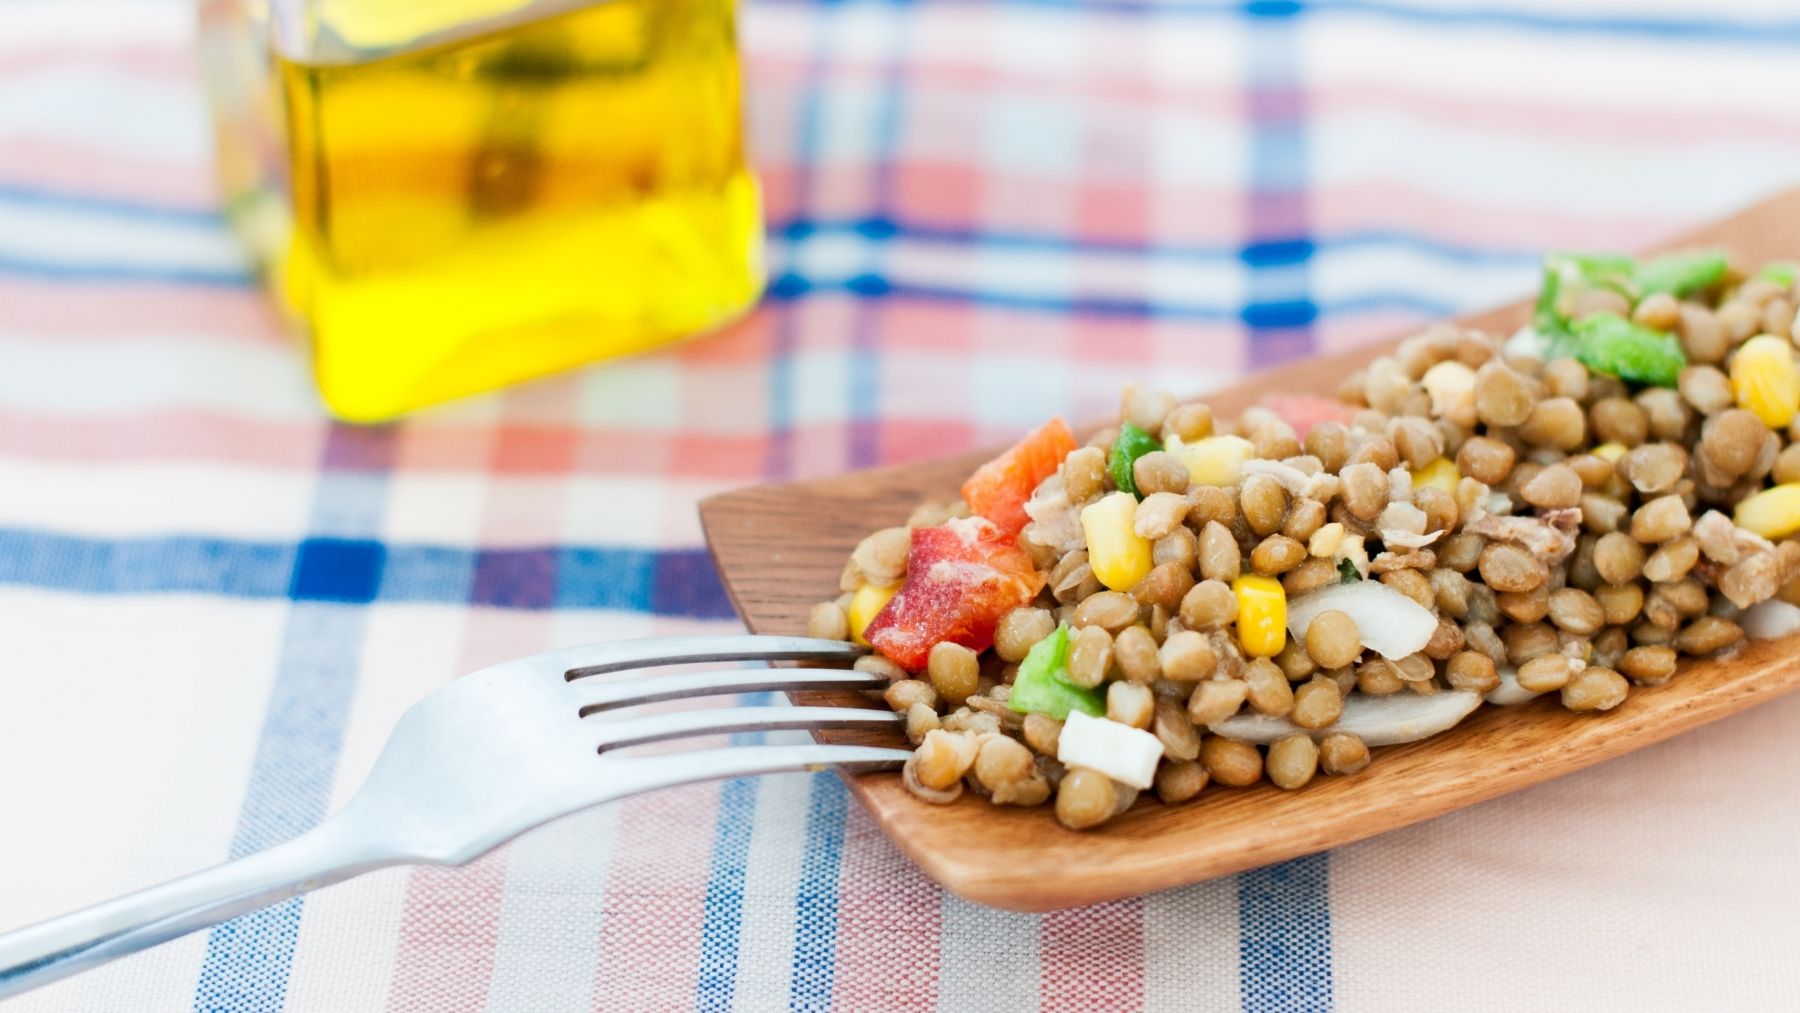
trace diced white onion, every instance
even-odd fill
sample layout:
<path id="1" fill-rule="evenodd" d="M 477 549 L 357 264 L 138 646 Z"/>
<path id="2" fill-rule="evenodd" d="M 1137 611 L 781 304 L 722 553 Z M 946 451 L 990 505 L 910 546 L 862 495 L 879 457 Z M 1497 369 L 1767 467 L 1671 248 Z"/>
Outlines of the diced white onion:
<path id="1" fill-rule="evenodd" d="M 1800 607 L 1778 599 L 1770 599 L 1752 606 L 1739 615 L 1737 620 L 1747 636 L 1753 639 L 1772 639 L 1787 636 L 1800 631 Z"/>
<path id="2" fill-rule="evenodd" d="M 1487 702 L 1499 706 L 1516 706 L 1535 698 L 1542 694 L 1523 688 L 1518 682 L 1516 670 L 1513 666 L 1507 665 L 1499 668 L 1500 685 L 1487 693 L 1485 698 Z"/>
<path id="3" fill-rule="evenodd" d="M 1437 620 L 1432 613 L 1404 594 L 1378 581 L 1364 580 L 1327 586 L 1289 601 L 1287 608 L 1287 624 L 1296 640 L 1303 641 L 1313 619 L 1325 610 L 1345 611 L 1356 624 L 1364 646 L 1391 660 L 1398 660 L 1422 650 L 1437 629 Z"/>
<path id="4" fill-rule="evenodd" d="M 1115 781 L 1140 790 L 1151 787 L 1157 765 L 1163 754 L 1163 744 L 1155 735 L 1106 718 L 1094 717 L 1079 711 L 1070 711 L 1060 734 L 1056 758 L 1067 767 L 1085 767 L 1106 775 Z"/>
<path id="5" fill-rule="evenodd" d="M 1328 728 L 1305 730 L 1316 739 L 1337 731 L 1357 734 L 1368 746 L 1385 746 L 1423 739 L 1452 728 L 1482 703 L 1482 696 L 1472 691 L 1447 691 L 1426 695 L 1405 691 L 1384 696 L 1352 695 L 1346 700 L 1339 720 Z M 1285 718 L 1245 712 L 1211 725 L 1209 731 L 1227 738 L 1259 744 L 1268 744 L 1303 730 Z"/>

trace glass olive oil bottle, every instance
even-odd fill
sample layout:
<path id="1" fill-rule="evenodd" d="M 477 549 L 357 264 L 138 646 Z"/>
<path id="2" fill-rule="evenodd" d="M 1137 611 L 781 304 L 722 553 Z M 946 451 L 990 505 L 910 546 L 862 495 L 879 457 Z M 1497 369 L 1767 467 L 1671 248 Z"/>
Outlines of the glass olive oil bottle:
<path id="1" fill-rule="evenodd" d="M 272 287 L 310 342 L 319 389 L 332 413 L 351 421 L 379 421 L 418 407 L 601 359 L 649 348 L 729 321 L 752 305 L 762 285 L 760 195 L 745 158 L 732 0 L 610 0 L 576 5 L 510 0 L 312 0 L 207 0 L 202 6 L 202 46 L 214 103 L 220 174 L 232 222 L 265 267 Z"/>

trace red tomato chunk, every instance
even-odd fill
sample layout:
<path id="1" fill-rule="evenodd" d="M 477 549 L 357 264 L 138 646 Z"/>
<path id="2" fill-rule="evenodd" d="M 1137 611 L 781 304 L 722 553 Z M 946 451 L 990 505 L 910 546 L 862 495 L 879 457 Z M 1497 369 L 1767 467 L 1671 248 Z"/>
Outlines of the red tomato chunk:
<path id="1" fill-rule="evenodd" d="M 948 640 L 979 652 L 991 646 L 998 620 L 1009 610 L 1030 603 L 1045 583 L 1045 577 L 1036 571 L 1029 556 L 1015 544 L 1015 537 L 982 518 L 953 520 L 942 526 L 916 528 L 911 531 L 906 577 L 899 591 L 873 619 L 864 634 L 871 644 L 889 659 L 912 672 L 925 669 L 931 647 Z"/>
<path id="2" fill-rule="evenodd" d="M 1064 458 L 1078 446 L 1073 435 L 1062 418 L 1054 418 L 1008 450 L 979 468 L 962 486 L 962 495 L 974 514 L 992 521 L 1005 535 L 1016 535 L 1029 520 L 1024 507 L 1038 485 L 1057 471 Z"/>

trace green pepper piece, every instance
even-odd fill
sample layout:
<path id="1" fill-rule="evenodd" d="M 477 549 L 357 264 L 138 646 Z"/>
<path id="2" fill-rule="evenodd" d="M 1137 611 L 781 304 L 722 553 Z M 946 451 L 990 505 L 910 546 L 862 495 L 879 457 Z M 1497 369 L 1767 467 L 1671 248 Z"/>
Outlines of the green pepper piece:
<path id="1" fill-rule="evenodd" d="M 1640 266 L 1635 275 L 1637 293 L 1640 297 L 1656 293 L 1666 293 L 1681 297 L 1713 286 L 1723 279 L 1728 266 L 1726 255 L 1716 251 L 1705 251 L 1671 254 L 1658 257 Z"/>
<path id="2" fill-rule="evenodd" d="M 1577 356 L 1582 363 L 1597 372 L 1613 375 L 1630 382 L 1675 388 L 1679 373 L 1687 364 L 1679 342 L 1673 335 L 1641 327 L 1613 313 L 1603 312 L 1590 315 L 1574 325 L 1574 332 L 1578 341 Z"/>
<path id="3" fill-rule="evenodd" d="M 1635 260 L 1627 256 L 1612 254 L 1588 254 L 1564 252 L 1547 255 L 1544 261 L 1542 284 L 1532 323 L 1538 331 L 1554 340 L 1558 333 L 1565 333 L 1569 321 L 1558 308 L 1557 304 L 1564 289 L 1573 290 L 1595 288 L 1609 289 L 1631 297 L 1634 293 Z"/>
<path id="4" fill-rule="evenodd" d="M 1756 277 L 1775 282 L 1785 286 L 1792 286 L 1800 274 L 1800 266 L 1793 262 L 1772 262 L 1763 266 Z"/>
<path id="5" fill-rule="evenodd" d="M 1080 687 L 1068 680 L 1066 664 L 1071 630 L 1066 622 L 1049 636 L 1032 646 L 1020 664 L 1008 700 L 1008 707 L 1019 713 L 1042 713 L 1064 720 L 1073 709 L 1093 716 L 1103 716 L 1106 710 L 1104 696 L 1097 690 Z"/>
<path id="6" fill-rule="evenodd" d="M 1340 583 L 1350 583 L 1357 582 L 1363 579 L 1354 562 L 1347 558 L 1339 561 L 1337 568 L 1340 575 Z"/>
<path id="7" fill-rule="evenodd" d="M 1139 496 L 1134 476 L 1134 466 L 1137 459 L 1150 452 L 1161 449 L 1161 444 L 1145 430 L 1130 422 L 1124 422 L 1110 452 L 1108 463 L 1109 470 L 1117 489 Z"/>

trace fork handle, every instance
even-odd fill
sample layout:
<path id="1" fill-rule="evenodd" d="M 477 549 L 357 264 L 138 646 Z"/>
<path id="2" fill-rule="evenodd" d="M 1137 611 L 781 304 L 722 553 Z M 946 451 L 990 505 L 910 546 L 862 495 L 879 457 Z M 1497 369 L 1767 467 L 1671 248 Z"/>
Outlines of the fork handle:
<path id="1" fill-rule="evenodd" d="M 400 857 L 370 851 L 367 836 L 354 833 L 339 820 L 329 820 L 297 838 L 231 862 L 0 935 L 0 1000 L 305 892 L 403 861 Z"/>

